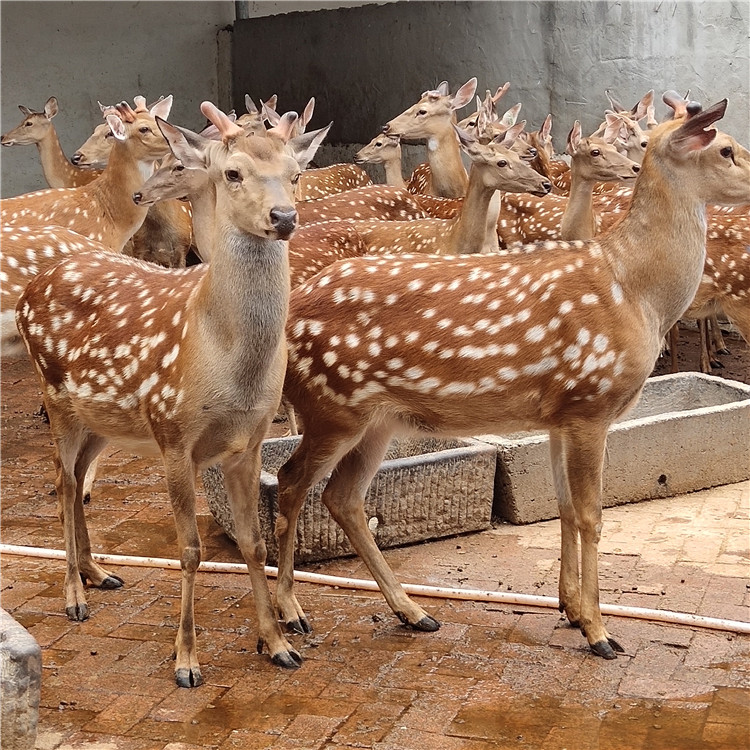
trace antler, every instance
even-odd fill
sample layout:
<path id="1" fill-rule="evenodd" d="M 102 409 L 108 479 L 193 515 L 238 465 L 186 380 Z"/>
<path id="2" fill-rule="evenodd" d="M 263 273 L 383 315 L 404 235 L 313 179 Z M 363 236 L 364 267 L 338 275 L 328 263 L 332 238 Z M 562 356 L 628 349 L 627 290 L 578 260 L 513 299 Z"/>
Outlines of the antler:
<path id="1" fill-rule="evenodd" d="M 228 140 L 232 139 L 244 133 L 243 129 L 230 119 L 228 116 L 209 101 L 203 101 L 200 107 L 201 111 L 206 117 L 217 129 L 220 135 L 222 141 L 226 144 Z"/>

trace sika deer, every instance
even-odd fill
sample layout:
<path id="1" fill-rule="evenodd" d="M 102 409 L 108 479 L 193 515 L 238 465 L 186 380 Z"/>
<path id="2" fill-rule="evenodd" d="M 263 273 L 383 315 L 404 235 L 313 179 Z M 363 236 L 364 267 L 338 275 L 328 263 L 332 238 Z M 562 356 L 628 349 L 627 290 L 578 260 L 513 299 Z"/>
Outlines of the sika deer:
<path id="1" fill-rule="evenodd" d="M 275 618 L 264 570 L 265 552 L 258 516 L 260 445 L 279 402 L 286 360 L 284 325 L 288 308 L 289 278 L 286 241 L 296 227 L 293 193 L 300 169 L 276 139 L 249 136 L 207 101 L 200 107 L 222 133 L 222 143 L 184 134 L 160 119 L 157 124 L 170 136 L 175 155 L 186 165 L 207 169 L 217 194 L 215 252 L 211 263 L 184 270 L 166 269 L 108 253 L 92 253 L 62 263 L 31 281 L 17 307 L 17 322 L 39 376 L 55 442 L 58 492 L 66 546 L 65 612 L 72 620 L 85 620 L 89 616 L 81 576 L 106 589 L 122 586 L 122 581 L 93 561 L 81 497 L 81 480 L 89 463 L 111 439 L 139 451 L 160 453 L 164 461 L 170 499 L 176 523 L 182 571 L 182 607 L 176 642 L 176 682 L 186 687 L 202 683 L 196 648 L 193 596 L 201 549 L 195 513 L 195 478 L 197 470 L 221 461 L 236 524 L 239 544 L 249 570 L 258 613 L 261 644 L 266 643 L 275 663 L 294 668 L 301 658 L 284 637 Z M 58 330 L 57 344 L 47 342 L 50 330 Z M 286 117 L 284 126 L 289 132 L 296 116 Z M 49 299 L 57 301 L 55 312 L 50 310 Z"/>
<path id="2" fill-rule="evenodd" d="M 374 164 L 382 164 L 385 171 L 385 184 L 402 189 L 406 189 L 406 184 L 403 178 L 402 169 L 402 155 L 399 135 L 379 134 L 355 154 L 354 163 L 361 164 L 367 163 Z"/>
<path id="3" fill-rule="evenodd" d="M 55 97 L 49 97 L 42 112 L 35 112 L 22 105 L 18 106 L 25 118 L 21 124 L 1 137 L 0 142 L 1 146 L 28 145 L 35 144 L 38 148 L 44 177 L 50 187 L 55 188 L 78 186 L 87 184 L 100 175 L 100 170 L 75 166 L 66 157 L 60 144 L 52 119 L 58 112 L 58 104 Z"/>
<path id="4" fill-rule="evenodd" d="M 154 105 L 150 111 L 146 109 L 143 99 L 135 111 L 124 102 L 116 106 L 118 114 L 107 114 L 107 121 L 116 139 L 107 167 L 100 177 L 87 185 L 75 188 L 38 191 L 6 200 L 2 201 L 2 222 L 34 226 L 64 226 L 101 243 L 117 252 L 121 251 L 127 241 L 143 223 L 148 209 L 134 206 L 131 197 L 153 170 L 153 164 L 168 152 L 167 144 L 156 126 L 154 116 L 167 117 L 172 101 L 171 96 Z"/>
<path id="5" fill-rule="evenodd" d="M 750 153 L 728 136 L 709 128 L 725 113 L 726 99 L 705 111 L 670 92 L 663 97 L 682 116 L 655 129 L 635 189 L 631 212 L 616 228 L 596 242 L 545 242 L 543 251 L 501 256 L 364 258 L 338 262 L 292 292 L 287 330 L 290 357 L 284 389 L 306 425 L 301 444 L 279 472 L 279 573 L 276 601 L 284 621 L 291 630 L 309 631 L 309 623 L 293 592 L 293 552 L 297 517 L 310 487 L 331 473 L 322 499 L 367 565 L 392 609 L 402 621 L 419 630 L 436 630 L 440 624 L 406 596 L 373 540 L 362 508 L 365 492 L 394 434 L 421 432 L 450 436 L 535 429 L 549 430 L 553 473 L 560 507 L 562 536 L 559 599 L 571 622 L 580 626 L 594 652 L 611 660 L 621 648 L 605 629 L 599 606 L 597 550 L 601 531 L 601 475 L 608 427 L 635 403 L 657 357 L 664 334 L 689 305 L 701 280 L 706 233 L 706 203 L 746 203 L 750 197 Z M 581 541 L 581 572 L 579 581 L 578 537 Z"/>
<path id="6" fill-rule="evenodd" d="M 465 194 L 468 183 L 468 176 L 461 160 L 460 148 L 452 125 L 456 122 L 455 111 L 463 107 L 473 98 L 477 83 L 476 78 L 472 78 L 459 89 L 453 97 L 449 93 L 448 84 L 445 80 L 434 90 L 425 92 L 417 103 L 386 124 L 383 129 L 384 134 L 399 134 L 403 140 L 416 139 L 427 139 L 427 152 L 430 169 L 430 181 L 426 193 L 446 197 L 461 197 Z"/>

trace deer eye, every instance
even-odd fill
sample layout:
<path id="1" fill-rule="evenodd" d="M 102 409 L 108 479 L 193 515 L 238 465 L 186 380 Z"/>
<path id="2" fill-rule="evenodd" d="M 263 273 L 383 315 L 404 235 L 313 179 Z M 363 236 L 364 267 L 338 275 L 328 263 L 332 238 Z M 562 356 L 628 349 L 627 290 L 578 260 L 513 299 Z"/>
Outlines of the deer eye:
<path id="1" fill-rule="evenodd" d="M 419 115 L 426 115 L 427 113 L 428 112 L 424 109 L 420 109 L 417 113 Z"/>
<path id="2" fill-rule="evenodd" d="M 26 122 L 25 125 L 25 127 L 28 127 L 33 125 L 33 123 L 31 122 Z"/>
<path id="3" fill-rule="evenodd" d="M 185 169 L 184 165 L 180 164 L 178 165 L 176 165 L 173 169 L 173 171 L 178 172 L 180 172 L 184 170 Z"/>
<path id="4" fill-rule="evenodd" d="M 114 134 L 110 131 L 109 131 L 105 133 L 105 139 L 113 137 Z"/>
<path id="5" fill-rule="evenodd" d="M 590 153 L 592 157 L 597 157 L 601 154 L 600 150 L 596 149 L 593 149 Z"/>
<path id="6" fill-rule="evenodd" d="M 382 142 L 378 142 L 374 145 L 377 147 L 378 147 L 378 148 L 383 146 L 383 144 Z"/>
<path id="7" fill-rule="evenodd" d="M 140 128 L 139 127 L 139 132 L 142 133 L 147 133 L 151 132 L 149 127 L 148 126 L 144 126 Z"/>
<path id="8" fill-rule="evenodd" d="M 225 171 L 225 175 L 228 181 L 233 182 L 241 182 L 242 180 L 240 173 L 236 170 L 230 169 Z"/>
<path id="9" fill-rule="evenodd" d="M 648 143 L 648 141 L 643 141 L 645 142 L 641 142 L 641 147 L 645 149 L 647 147 Z"/>
<path id="10" fill-rule="evenodd" d="M 720 152 L 721 156 L 722 156 L 726 158 L 732 158 L 733 154 L 733 150 L 731 146 L 727 146 L 723 148 L 722 148 Z"/>
<path id="11" fill-rule="evenodd" d="M 501 168 L 503 168 L 507 166 L 507 161 L 503 159 L 502 159 L 497 162 L 497 166 Z"/>
<path id="12" fill-rule="evenodd" d="M 291 181 L 293 185 L 297 185 L 299 182 L 301 175 L 301 173 L 297 173 L 292 179 Z"/>

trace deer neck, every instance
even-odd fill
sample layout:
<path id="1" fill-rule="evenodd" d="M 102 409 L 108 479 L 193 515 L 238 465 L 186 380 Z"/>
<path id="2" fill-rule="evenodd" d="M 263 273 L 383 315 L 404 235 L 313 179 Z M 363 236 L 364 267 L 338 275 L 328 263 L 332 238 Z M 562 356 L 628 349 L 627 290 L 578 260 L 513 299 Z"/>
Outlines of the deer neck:
<path id="1" fill-rule="evenodd" d="M 689 185 L 685 185 L 679 175 L 667 176 L 662 168 L 653 168 L 642 172 L 635 186 L 630 210 L 620 224 L 602 238 L 601 245 L 610 262 L 615 277 L 624 291 L 624 299 L 639 299 L 645 315 L 658 326 L 659 337 L 663 337 L 689 306 L 699 286 L 704 267 L 707 223 L 705 203 L 694 195 Z"/>
<path id="2" fill-rule="evenodd" d="M 201 338 L 198 344 L 199 351 L 207 353 L 216 361 L 221 361 L 221 374 L 216 373 L 216 378 L 229 378 L 234 397 L 240 408 L 248 408 L 257 401 L 259 389 L 265 387 L 267 372 L 283 351 L 284 329 L 288 308 L 290 286 L 287 241 L 265 239 L 241 232 L 235 227 L 219 221 L 215 252 L 203 278 L 192 308 L 198 334 Z M 221 390 L 224 385 L 216 381 L 216 389 Z"/>
<path id="3" fill-rule="evenodd" d="M 500 195 L 498 191 L 486 185 L 483 179 L 482 170 L 478 165 L 472 165 L 467 190 L 459 216 L 455 219 L 449 235 L 449 254 L 487 253 L 499 249 L 497 234 L 497 224 L 500 207 Z"/>
<path id="4" fill-rule="evenodd" d="M 195 243 L 203 263 L 209 263 L 214 255 L 215 221 L 216 213 L 216 193 L 214 183 L 210 182 L 199 192 L 189 195 L 193 216 L 193 231 Z"/>
<path id="5" fill-rule="evenodd" d="M 433 195 L 452 198 L 465 196 L 469 180 L 461 158 L 461 153 L 458 141 L 451 127 L 450 131 L 444 132 L 429 136 L 427 140 L 427 156 L 431 172 L 431 187 Z"/>
<path id="6" fill-rule="evenodd" d="M 596 221 L 593 206 L 593 190 L 595 181 L 584 178 L 573 165 L 571 172 L 571 182 L 569 195 L 560 226 L 560 238 L 564 240 L 585 240 L 592 239 L 596 233 Z"/>
<path id="7" fill-rule="evenodd" d="M 133 194 L 140 189 L 153 170 L 153 162 L 142 162 L 133 157 L 126 144 L 118 141 L 113 147 L 107 165 L 100 178 L 91 184 L 101 206 L 112 225 L 113 249 L 120 251 L 129 238 L 141 227 L 149 208 L 136 205 L 132 199 Z"/>
<path id="8" fill-rule="evenodd" d="M 403 178 L 400 153 L 397 158 L 390 159 L 384 162 L 386 184 L 398 188 L 405 189 L 406 184 Z"/>
<path id="9" fill-rule="evenodd" d="M 76 168 L 69 162 L 62 149 L 54 126 L 50 125 L 44 138 L 37 142 L 42 169 L 45 179 L 51 188 L 57 188 L 74 187 Z"/>

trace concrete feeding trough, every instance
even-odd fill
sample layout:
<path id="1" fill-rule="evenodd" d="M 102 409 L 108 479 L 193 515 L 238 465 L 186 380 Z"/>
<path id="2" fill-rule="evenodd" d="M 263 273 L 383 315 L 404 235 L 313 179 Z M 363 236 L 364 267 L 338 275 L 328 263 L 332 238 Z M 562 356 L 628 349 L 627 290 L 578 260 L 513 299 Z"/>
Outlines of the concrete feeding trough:
<path id="1" fill-rule="evenodd" d="M 365 503 L 369 526 L 379 547 L 385 548 L 489 528 L 491 522 L 497 450 L 492 446 L 470 439 L 425 439 L 395 440 L 370 486 Z M 320 500 L 325 484 L 324 480 L 313 488 L 301 512 L 297 530 L 296 562 L 316 561 L 354 554 L 354 549 Z M 273 565 L 277 560 L 278 550 L 273 530 L 278 509 L 277 498 L 278 492 L 277 471 L 291 456 L 301 437 L 267 439 L 262 446 L 262 466 L 259 511 L 262 531 L 268 548 L 268 561 Z M 219 467 L 211 467 L 202 474 L 209 509 L 218 523 L 231 538 L 235 539 L 234 523 L 224 487 L 222 471 Z"/>
<path id="2" fill-rule="evenodd" d="M 649 378 L 634 409 L 611 428 L 608 438 L 603 481 L 603 502 L 605 507 L 654 498 L 660 498 L 750 479 L 750 387 L 741 383 L 698 373 L 680 373 Z M 498 459 L 493 516 L 521 524 L 559 517 L 552 482 L 547 433 L 524 433 L 514 435 L 483 435 L 476 438 L 498 447 Z"/>

